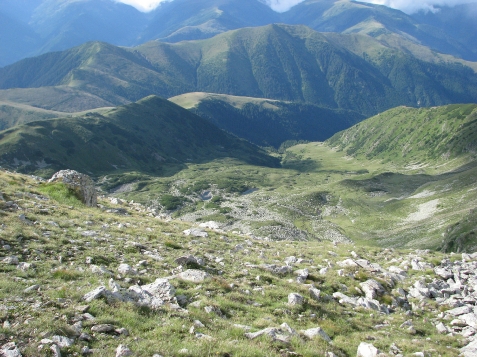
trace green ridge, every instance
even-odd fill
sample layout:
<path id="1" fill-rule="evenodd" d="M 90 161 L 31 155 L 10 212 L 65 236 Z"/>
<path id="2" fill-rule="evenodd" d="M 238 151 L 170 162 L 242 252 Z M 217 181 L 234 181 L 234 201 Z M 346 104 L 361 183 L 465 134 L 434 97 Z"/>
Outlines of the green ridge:
<path id="1" fill-rule="evenodd" d="M 32 172 L 42 175 L 48 175 L 55 170 L 69 168 L 98 175 L 110 172 L 135 170 L 163 175 L 181 169 L 188 162 L 202 162 L 222 157 L 229 157 L 259 165 L 277 165 L 277 161 L 249 143 L 229 135 L 202 119 L 166 100 L 152 96 L 132 104 L 112 109 L 103 113 L 88 113 L 82 116 L 33 122 L 4 131 L 0 133 L 0 155 L 2 164 L 12 166 L 21 171 Z"/>

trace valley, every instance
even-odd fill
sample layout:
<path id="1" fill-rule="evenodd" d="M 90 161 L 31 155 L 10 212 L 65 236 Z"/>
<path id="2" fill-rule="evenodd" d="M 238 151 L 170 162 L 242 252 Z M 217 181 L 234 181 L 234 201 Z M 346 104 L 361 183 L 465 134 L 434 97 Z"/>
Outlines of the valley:
<path id="1" fill-rule="evenodd" d="M 67 356 L 204 357 L 295 357 L 477 357 L 477 70 L 477 2 L 402 2 L 385 5 L 349 0 L 173 0 L 133 7 L 117 0 L 1 0 L 0 5 L 0 357 Z"/>

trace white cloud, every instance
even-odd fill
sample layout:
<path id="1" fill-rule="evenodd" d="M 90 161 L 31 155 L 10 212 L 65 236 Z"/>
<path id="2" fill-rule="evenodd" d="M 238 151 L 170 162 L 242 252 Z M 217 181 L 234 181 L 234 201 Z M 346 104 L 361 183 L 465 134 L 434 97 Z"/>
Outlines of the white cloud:
<path id="1" fill-rule="evenodd" d="M 451 7 L 462 4 L 469 3 L 473 3 L 477 2 L 476 0 L 359 0 L 365 2 L 376 4 L 383 5 L 393 8 L 398 9 L 409 14 L 415 13 L 420 10 L 435 12 L 439 10 L 434 6 L 447 6 Z"/>
<path id="2" fill-rule="evenodd" d="M 382 5 L 401 10 L 409 14 L 414 13 L 420 10 L 431 11 L 435 12 L 436 10 L 435 6 L 454 6 L 460 4 L 477 2 L 477 0 L 359 0 L 359 1 Z M 173 1 L 171 0 L 116 0 L 116 1 L 131 5 L 144 12 L 153 11 L 162 1 Z M 268 5 L 275 11 L 280 12 L 288 11 L 292 7 L 304 1 L 305 0 L 259 0 Z"/>
<path id="3" fill-rule="evenodd" d="M 304 1 L 305 0 L 263 0 L 263 2 L 270 6 L 274 11 L 279 12 L 283 12 L 287 11 L 292 7 Z"/>
<path id="4" fill-rule="evenodd" d="M 148 12 L 154 10 L 161 2 L 166 1 L 170 1 L 168 0 L 115 0 L 118 2 L 124 3 L 133 6 L 139 10 L 140 11 L 144 12 Z"/>
<path id="5" fill-rule="evenodd" d="M 161 2 L 166 1 L 173 1 L 171 0 L 115 0 L 118 2 L 124 3 L 133 6 L 139 10 L 144 12 L 148 12 L 154 10 Z M 260 0 L 268 5 L 275 11 L 280 12 L 284 12 L 288 10 L 292 7 L 305 0 Z"/>

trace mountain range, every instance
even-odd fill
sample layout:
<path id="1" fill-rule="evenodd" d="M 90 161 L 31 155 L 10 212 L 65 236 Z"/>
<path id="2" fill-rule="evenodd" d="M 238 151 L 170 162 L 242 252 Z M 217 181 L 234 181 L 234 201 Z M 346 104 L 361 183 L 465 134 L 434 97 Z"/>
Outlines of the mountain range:
<path id="1" fill-rule="evenodd" d="M 92 42 L 60 52 L 54 52 L 23 60 L 0 70 L 0 100 L 8 100 L 59 111 L 79 111 L 104 106 L 112 106 L 136 101 L 151 94 L 166 98 L 190 92 L 206 92 L 309 103 L 324 107 L 351 110 L 369 116 L 399 105 L 428 106 L 477 101 L 477 84 L 476 63 L 457 60 L 453 57 L 429 54 L 423 46 L 420 57 L 406 49 L 390 47 L 367 35 L 319 33 L 305 26 L 275 24 L 261 27 L 244 28 L 220 34 L 210 39 L 172 44 L 154 41 L 132 48 L 117 47 L 103 42 Z M 52 90 L 61 93 L 52 95 Z"/>
<path id="2" fill-rule="evenodd" d="M 277 13 L 258 0 L 176 0 L 163 3 L 150 13 L 143 13 L 130 6 L 110 0 L 84 0 L 80 1 L 64 0 L 4 0 L 0 5 L 1 32 L 3 36 L 0 41 L 0 66 L 10 64 L 23 58 L 52 51 L 64 50 L 92 40 L 104 41 L 115 45 L 128 46 L 137 45 L 153 40 L 172 42 L 209 38 L 222 32 L 250 26 L 262 26 L 274 23 L 301 24 L 320 32 L 361 33 L 382 40 L 391 34 L 398 34 L 402 37 L 442 53 L 447 53 L 469 60 L 477 60 L 477 46 L 475 40 L 476 28 L 474 18 L 476 3 L 464 4 L 450 8 L 444 7 L 437 13 L 418 13 L 411 16 L 387 7 L 347 0 L 305 0 L 284 13 Z"/>

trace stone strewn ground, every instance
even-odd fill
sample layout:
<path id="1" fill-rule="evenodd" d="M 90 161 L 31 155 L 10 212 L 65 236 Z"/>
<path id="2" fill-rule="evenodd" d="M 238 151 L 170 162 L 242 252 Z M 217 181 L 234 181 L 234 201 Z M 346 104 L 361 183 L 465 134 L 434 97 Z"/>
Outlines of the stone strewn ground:
<path id="1" fill-rule="evenodd" d="M 139 204 L 100 197 L 98 207 L 71 206 L 41 194 L 41 184 L 28 177 L 0 171 L 0 287 L 0 356 L 77 356 L 81 355 L 104 356 L 357 356 L 472 356 L 476 355 L 477 254 L 443 254 L 430 251 L 405 251 L 356 246 L 350 243 L 272 241 L 242 234 L 224 233 L 215 222 L 204 223 L 201 227 L 161 218 L 156 212 Z"/>

